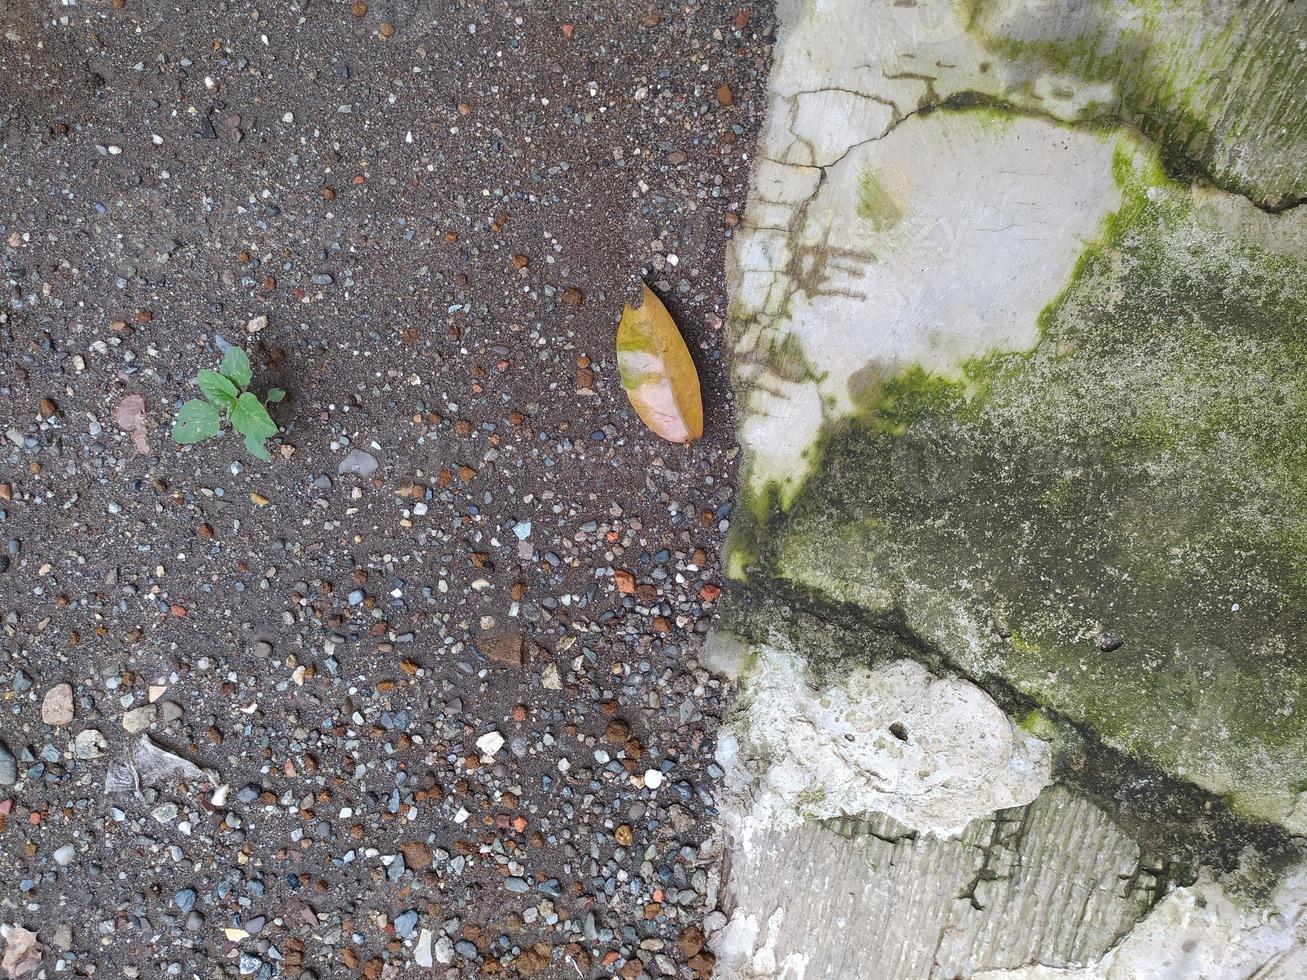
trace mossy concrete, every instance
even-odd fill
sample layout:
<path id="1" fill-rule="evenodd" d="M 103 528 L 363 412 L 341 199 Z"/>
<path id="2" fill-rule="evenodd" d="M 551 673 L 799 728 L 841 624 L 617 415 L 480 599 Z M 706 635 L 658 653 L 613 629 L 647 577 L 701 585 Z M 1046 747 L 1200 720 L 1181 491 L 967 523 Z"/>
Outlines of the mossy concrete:
<path id="1" fill-rule="evenodd" d="M 877 612 L 901 610 L 910 629 L 974 676 L 999 675 L 1043 705 L 1091 728 L 1109 744 L 1226 797 L 1239 812 L 1307 832 L 1307 403 L 1307 268 L 1300 259 L 1211 229 L 1201 218 L 1189 188 L 1166 177 L 1157 155 L 1126 142 L 1117 153 L 1115 172 L 1124 200 L 1078 265 L 1072 280 L 1040 318 L 1040 340 L 1033 350 L 969 358 L 952 373 L 911 367 L 856 391 L 860 412 L 826 427 L 815 471 L 786 512 L 754 500 L 756 574 L 783 578 Z"/>
<path id="2" fill-rule="evenodd" d="M 1307 49 L 1302 5 L 1259 0 L 906 0 L 777 0 L 784 25 L 769 86 L 769 114 L 745 214 L 731 254 L 733 372 L 741 403 L 744 496 L 735 513 L 725 622 L 743 641 L 714 644 L 712 660 L 733 670 L 739 694 L 723 734 L 723 824 L 732 855 L 724 902 L 730 925 L 715 941 L 723 977 L 969 975 L 988 964 L 1020 977 L 1251 976 L 1307 962 L 1301 834 L 1307 834 L 1307 207 Z M 883 826 L 884 813 L 903 802 L 848 790 L 902 772 L 859 745 L 892 752 L 914 728 L 869 710 L 884 699 L 855 682 L 908 659 L 946 683 L 976 684 L 1002 712 L 1014 736 L 1047 744 L 1055 781 L 1022 816 L 1000 809 L 994 825 L 1024 827 L 1047 800 L 1067 829 L 1092 807 L 1139 847 L 1138 867 L 1093 885 L 1042 846 L 1014 864 L 986 849 L 976 888 L 952 885 L 928 834 Z M 1032 899 L 1033 919 L 1064 938 L 1093 919 L 1089 900 L 1148 879 L 1148 914 L 1132 929 L 1068 953 L 1013 913 L 994 916 L 969 957 L 940 953 L 991 915 L 1025 869 L 1042 874 L 1069 903 Z M 913 762 L 925 782 L 978 771 L 956 746 L 936 747 Z M 820 746 L 827 703 L 870 723 Z M 1075 844 L 1095 874 L 1112 864 L 1098 837 Z M 866 828 L 867 848 L 842 849 L 847 828 Z M 957 911 L 959 933 L 936 926 Z M 896 938 L 884 931 L 921 912 Z M 767 650 L 792 657 L 784 671 Z"/>
<path id="3" fill-rule="evenodd" d="M 1078 3 L 1048 3 L 1037 0 L 971 0 L 963 6 L 967 33 L 995 58 L 976 88 L 997 93 L 995 78 L 1007 98 L 1026 107 L 1045 107 L 1066 120 L 1114 118 L 1134 127 L 1157 144 L 1172 173 L 1200 175 L 1273 211 L 1293 206 L 1307 195 L 1307 46 L 1307 7 L 1279 0 L 1215 3 L 1205 0 L 1092 0 Z"/>

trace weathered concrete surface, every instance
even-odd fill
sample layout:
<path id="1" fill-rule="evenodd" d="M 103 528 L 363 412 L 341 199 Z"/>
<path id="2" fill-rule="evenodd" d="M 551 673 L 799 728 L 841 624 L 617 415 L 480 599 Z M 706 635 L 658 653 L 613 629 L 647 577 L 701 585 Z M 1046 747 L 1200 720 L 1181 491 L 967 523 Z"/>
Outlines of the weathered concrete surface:
<path id="1" fill-rule="evenodd" d="M 1205 876 L 1193 885 L 1175 889 L 1153 909 L 1146 919 L 1103 957 L 1088 967 L 1056 968 L 1042 963 L 1010 970 L 983 971 L 974 975 L 977 980 L 1161 980 L 1165 978 L 1228 978 L 1242 980 L 1296 980 L 1307 975 L 1307 870 L 1300 866 L 1268 897 L 1256 903 L 1232 899 L 1228 891 Z"/>
<path id="2" fill-rule="evenodd" d="M 903 659 L 841 672 L 823 683 L 793 651 L 761 644 L 738 693 L 734 716 L 748 722 L 727 726 L 719 737 L 717 758 L 727 771 L 726 787 L 748 793 L 753 803 L 745 821 L 730 826 L 734 837 L 747 845 L 757 833 L 773 833 L 805 820 L 838 819 L 848 814 L 879 813 L 917 830 L 945 835 L 961 833 L 977 818 L 1033 801 L 1052 776 L 1050 746 L 1020 729 L 979 687 L 956 678 L 936 676 L 914 661 Z"/>
<path id="3" fill-rule="evenodd" d="M 1266 214 L 1241 197 L 1168 177 L 1158 146 L 1124 128 L 1065 124 L 1077 112 L 1031 115 L 1009 101 L 1040 86 L 1002 87 L 1003 103 L 940 108 L 1004 68 L 967 24 L 927 10 L 829 2 L 800 17 L 778 53 L 773 113 L 741 243 L 734 311 L 753 527 L 738 537 L 733 571 L 796 584 L 873 611 L 900 610 L 911 630 L 974 677 L 997 676 L 1121 748 L 1230 799 L 1243 813 L 1307 831 L 1300 773 L 1307 767 L 1307 673 L 1298 657 L 1307 628 L 1307 346 L 1301 337 L 1307 309 L 1307 211 Z M 902 67 L 925 53 L 944 64 L 938 77 Z M 878 30 L 860 33 L 858 18 L 874 18 Z"/>
<path id="4" fill-rule="evenodd" d="M 978 970 L 1021 967 L 1033 961 L 1057 967 L 1091 961 L 1103 955 L 1152 905 L 1156 878 L 1141 865 L 1139 847 L 1096 806 L 1056 786 L 1030 805 L 1004 810 L 973 821 L 958 838 L 925 838 L 886 817 L 807 823 L 770 833 L 736 855 L 729 882 L 738 911 L 715 946 L 724 977 L 918 978 L 967 976 Z"/>
<path id="5" fill-rule="evenodd" d="M 1307 189 L 1304 11 L 1278 4 L 875 3 L 816 0 L 787 4 L 771 85 L 771 113 L 735 258 L 732 322 L 748 490 L 731 557 L 746 637 L 739 704 L 720 758 L 738 777 L 726 822 L 735 860 L 726 898 L 738 904 L 721 944 L 725 975 L 922 977 L 924 949 L 939 976 L 1028 967 L 1089 970 L 1092 976 L 1187 976 L 1185 963 L 1228 977 L 1249 963 L 1297 962 L 1293 916 L 1302 896 L 1288 835 L 1307 833 L 1307 208 L 1295 209 Z M 1248 845 L 1251 864 L 1208 853 L 1212 868 L 1158 885 L 1171 894 L 1143 921 L 1173 939 L 1201 920 L 1194 960 L 1153 936 L 1147 964 L 1115 941 L 1142 908 L 1091 930 L 1072 906 L 1045 902 L 1048 930 L 1019 928 L 1023 898 L 976 944 L 927 939 L 920 922 L 952 922 L 945 866 L 927 861 L 958 829 L 883 791 L 887 741 L 866 752 L 839 725 L 853 715 L 882 726 L 889 657 L 925 663 L 942 684 L 976 684 L 1008 709 L 1100 748 L 1086 755 L 1055 747 L 1054 775 L 1113 754 L 1113 783 L 1092 794 L 1113 834 L 1149 839 L 1134 802 L 1168 780 L 1192 785 Z M 821 924 L 797 906 L 891 908 L 906 900 L 876 861 L 852 857 L 813 821 L 869 813 L 918 822 L 919 839 L 898 844 L 924 863 L 912 899 L 930 906 L 918 924 L 892 935 Z M 828 622 L 853 622 L 885 641 L 841 664 L 824 641 L 746 607 L 761 596 Z M 1101 881 L 1041 850 L 1021 859 L 1028 880 Z M 921 754 L 927 770 L 955 774 L 976 767 L 954 737 Z M 762 881 L 779 863 L 803 899 L 766 898 Z M 980 793 L 956 822 L 984 821 L 1005 803 Z M 1002 747 L 978 755 L 1005 772 L 1014 756 Z M 887 972 L 847 972 L 865 960 Z M 1052 841 L 1067 829 L 1049 816 Z"/>

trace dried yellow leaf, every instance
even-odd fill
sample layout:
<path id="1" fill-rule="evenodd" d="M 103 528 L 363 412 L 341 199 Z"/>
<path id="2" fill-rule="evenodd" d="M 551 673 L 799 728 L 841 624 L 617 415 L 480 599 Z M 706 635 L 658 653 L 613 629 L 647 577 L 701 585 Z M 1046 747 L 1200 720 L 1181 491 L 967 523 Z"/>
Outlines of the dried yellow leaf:
<path id="1" fill-rule="evenodd" d="M 646 284 L 643 288 L 643 304 L 637 308 L 626 305 L 618 328 L 616 341 L 617 359 L 623 385 L 631 403 L 640 417 L 653 432 L 666 440 L 686 444 L 703 436 L 703 416 L 699 379 L 688 349 L 676 325 L 655 293 Z"/>

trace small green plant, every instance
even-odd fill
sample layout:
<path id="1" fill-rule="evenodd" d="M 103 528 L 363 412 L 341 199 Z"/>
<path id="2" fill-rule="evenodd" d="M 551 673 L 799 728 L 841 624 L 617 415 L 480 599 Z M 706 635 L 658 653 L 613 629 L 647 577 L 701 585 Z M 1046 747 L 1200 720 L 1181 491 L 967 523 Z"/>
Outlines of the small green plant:
<path id="1" fill-rule="evenodd" d="M 204 398 L 187 401 L 176 414 L 172 434 L 174 441 L 179 444 L 193 444 L 221 433 L 223 414 L 234 430 L 243 436 L 248 452 L 267 462 L 271 457 L 264 445 L 264 440 L 276 434 L 279 428 L 269 415 L 266 405 L 279 402 L 285 397 L 286 391 L 275 387 L 268 390 L 265 403 L 248 390 L 252 375 L 249 358 L 241 348 L 231 347 L 227 351 L 218 370 L 200 370 L 196 380 Z"/>

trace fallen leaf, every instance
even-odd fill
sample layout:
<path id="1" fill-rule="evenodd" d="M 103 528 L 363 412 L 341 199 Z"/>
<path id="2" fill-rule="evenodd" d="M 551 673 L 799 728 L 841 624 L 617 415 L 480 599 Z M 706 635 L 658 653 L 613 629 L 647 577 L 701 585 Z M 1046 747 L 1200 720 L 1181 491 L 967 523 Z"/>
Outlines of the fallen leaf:
<path id="1" fill-rule="evenodd" d="M 643 287 L 643 304 L 637 308 L 626 305 L 617 332 L 617 359 L 623 385 L 636 412 L 653 432 L 668 441 L 686 443 L 701 438 L 703 430 L 702 405 L 698 375 L 686 345 L 674 322 L 654 292 L 647 285 Z"/>

